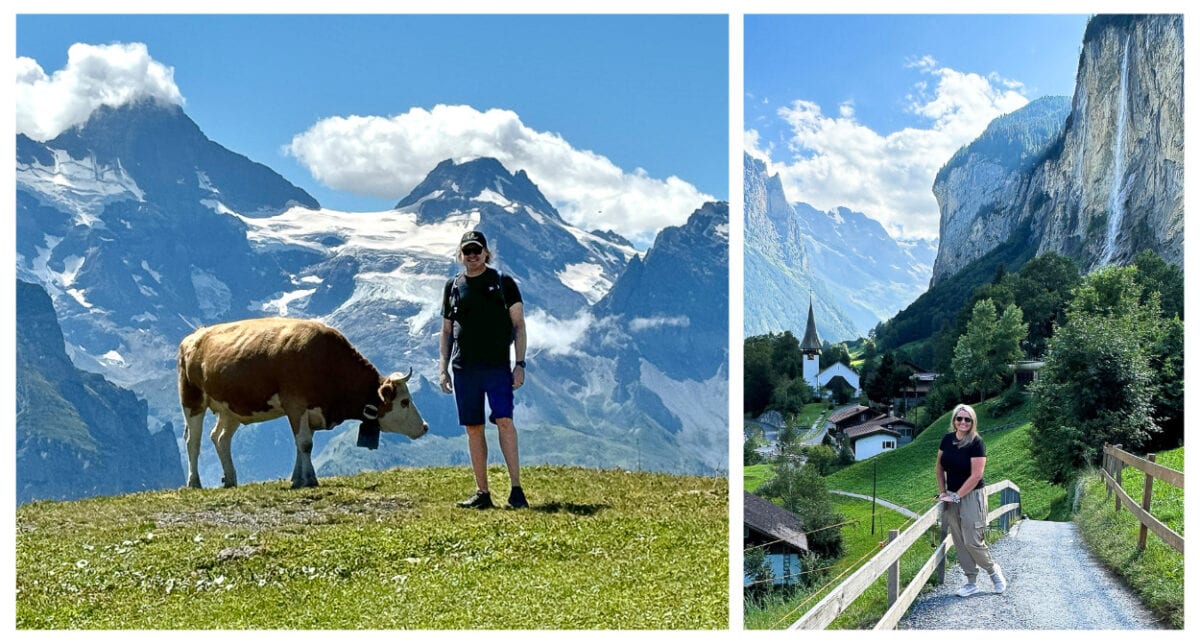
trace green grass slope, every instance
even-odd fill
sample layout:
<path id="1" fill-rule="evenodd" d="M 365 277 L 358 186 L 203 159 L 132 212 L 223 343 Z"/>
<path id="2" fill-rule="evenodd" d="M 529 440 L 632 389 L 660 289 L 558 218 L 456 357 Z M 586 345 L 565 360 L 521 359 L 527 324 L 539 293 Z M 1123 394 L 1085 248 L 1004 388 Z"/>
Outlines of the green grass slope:
<path id="1" fill-rule="evenodd" d="M 877 467 L 877 496 L 921 514 L 933 506 L 937 490 L 934 474 L 935 460 L 942 435 L 948 430 L 950 413 L 946 413 L 937 419 L 910 444 L 868 460 L 856 463 L 830 475 L 827 479 L 827 488 L 871 494 L 873 469 Z M 1022 511 L 1032 519 L 1067 520 L 1071 517 L 1066 490 L 1038 478 L 1030 455 L 1028 434 L 1030 427 L 1027 403 L 1000 417 L 992 418 L 991 411 L 994 401 L 990 400 L 976 407 L 987 450 L 985 480 L 988 484 L 1007 479 L 1013 481 L 1021 490 Z"/>
<path id="2" fill-rule="evenodd" d="M 174 490 L 60 503 L 36 502 L 19 507 L 16 514 L 16 627 L 26 629 L 722 629 L 728 627 L 728 479 L 543 466 L 524 468 L 522 480 L 533 508 L 526 510 L 470 511 L 453 505 L 470 491 L 470 473 L 464 468 L 401 469 L 322 479 L 321 488 L 291 491 L 283 481 L 252 484 L 233 489 Z M 502 468 L 492 469 L 493 494 L 502 501 L 509 489 Z"/>
<path id="3" fill-rule="evenodd" d="M 1084 540 L 1090 550 L 1108 566 L 1120 574 L 1141 597 L 1150 610 L 1172 628 L 1182 629 L 1184 625 L 1184 555 L 1167 545 L 1152 532 L 1148 534 L 1146 548 L 1139 552 L 1136 547 L 1140 523 L 1128 510 L 1115 511 L 1114 500 L 1106 495 L 1105 486 L 1099 474 L 1092 473 L 1084 478 L 1084 492 L 1075 521 Z M 1151 514 L 1179 534 L 1184 534 L 1184 491 L 1161 481 L 1155 481 L 1152 490 Z M 1126 467 L 1121 485 L 1132 498 L 1140 503 L 1144 485 L 1144 474 L 1135 469 Z M 1157 455 L 1157 463 L 1184 472 L 1184 447 Z"/>

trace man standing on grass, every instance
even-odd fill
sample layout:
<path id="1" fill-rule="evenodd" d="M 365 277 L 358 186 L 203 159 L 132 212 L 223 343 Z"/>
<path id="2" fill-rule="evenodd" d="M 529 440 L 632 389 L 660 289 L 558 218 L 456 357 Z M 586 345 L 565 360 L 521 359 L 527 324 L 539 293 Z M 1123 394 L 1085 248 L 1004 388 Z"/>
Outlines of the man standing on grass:
<path id="1" fill-rule="evenodd" d="M 520 484 L 516 430 L 513 423 L 514 391 L 524 384 L 526 335 L 521 294 L 514 279 L 488 266 L 494 258 L 481 231 L 469 231 L 461 237 L 456 259 L 464 265 L 464 271 L 446 282 L 443 295 L 443 324 L 440 339 L 440 386 L 444 393 L 454 393 L 460 422 L 466 429 L 471 463 L 478 491 L 457 505 L 465 508 L 484 509 L 493 508 L 487 477 L 488 448 L 484 431 L 484 398 L 492 411 L 488 418 L 497 426 L 500 447 L 508 469 L 511 485 L 508 503 L 513 509 L 529 506 Z M 515 364 L 510 368 L 509 344 L 515 347 Z"/>

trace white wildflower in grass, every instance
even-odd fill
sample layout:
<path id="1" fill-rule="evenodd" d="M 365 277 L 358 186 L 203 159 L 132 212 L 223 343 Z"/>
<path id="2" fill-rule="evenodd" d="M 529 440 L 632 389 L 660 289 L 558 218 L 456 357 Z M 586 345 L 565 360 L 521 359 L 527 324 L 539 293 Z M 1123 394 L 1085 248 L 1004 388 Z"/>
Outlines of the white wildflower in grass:
<path id="1" fill-rule="evenodd" d="M 203 537 L 201 534 L 197 534 L 193 539 L 194 544 L 195 543 L 200 543 L 204 541 Z"/>
<path id="2" fill-rule="evenodd" d="M 95 546 L 89 544 L 86 544 L 82 545 L 82 548 L 86 550 L 91 551 L 95 549 Z"/>
<path id="3" fill-rule="evenodd" d="M 86 567 L 89 565 L 89 561 L 85 559 L 79 559 L 75 564 L 76 569 L 81 569 Z"/>

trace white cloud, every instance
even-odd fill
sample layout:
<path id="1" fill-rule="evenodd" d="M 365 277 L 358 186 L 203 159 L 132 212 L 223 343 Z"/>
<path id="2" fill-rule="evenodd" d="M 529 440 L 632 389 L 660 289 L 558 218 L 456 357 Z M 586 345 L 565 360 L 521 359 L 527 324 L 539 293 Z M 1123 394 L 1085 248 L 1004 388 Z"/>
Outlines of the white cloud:
<path id="1" fill-rule="evenodd" d="M 151 59 L 145 44 L 139 43 L 103 45 L 99 46 L 77 43 L 69 47 L 67 65 L 49 76 L 34 59 L 19 56 L 16 61 L 16 112 L 17 132 L 39 141 L 52 139 L 71 127 L 85 123 L 94 110 L 102 106 L 116 107 L 142 99 L 150 99 L 182 106 L 184 100 L 173 78 L 174 69 Z"/>
<path id="2" fill-rule="evenodd" d="M 926 128 L 908 128 L 883 135 L 856 121 L 853 103 L 840 104 L 838 117 L 826 116 L 815 102 L 797 100 L 777 112 L 792 130 L 787 146 L 792 158 L 773 161 L 771 145 L 764 147 L 758 132 L 749 131 L 744 138 L 747 154 L 768 160 L 768 172 L 779 173 L 790 201 L 802 201 L 824 211 L 843 205 L 879 220 L 894 236 L 934 238 L 938 235 L 939 213 L 931 188 L 938 169 L 960 148 L 978 137 L 992 119 L 1027 105 L 1022 85 L 1015 81 L 939 67 L 933 57 L 925 56 L 906 65 L 936 79 L 933 89 L 925 82 L 916 83 L 910 96 L 909 112 L 930 120 Z"/>
<path id="3" fill-rule="evenodd" d="M 660 317 L 650 318 L 634 318 L 630 320 L 629 325 L 630 330 L 635 332 L 650 329 L 656 329 L 664 327 L 688 327 L 691 321 L 686 316 L 664 317 Z"/>
<path id="4" fill-rule="evenodd" d="M 639 168 L 627 172 L 596 152 L 576 149 L 557 133 L 537 131 L 525 125 L 514 111 L 494 109 L 483 112 L 466 105 L 438 105 L 429 110 L 417 107 L 396 116 L 354 116 L 325 118 L 294 138 L 284 151 L 303 163 L 317 180 L 330 188 L 395 200 L 401 199 L 439 162 L 448 158 L 460 162 L 484 156 L 495 157 L 512 172 L 523 169 L 568 222 L 585 229 L 612 229 L 636 242 L 647 244 L 662 227 L 684 223 L 689 215 L 710 197 L 679 178 L 655 179 Z"/>
<path id="5" fill-rule="evenodd" d="M 551 355 L 582 355 L 576 345 L 584 336 L 593 322 L 592 316 L 584 311 L 578 318 L 562 320 L 553 317 L 540 310 L 533 310 L 526 316 L 528 345 L 527 354 L 532 357 L 544 351 Z"/>

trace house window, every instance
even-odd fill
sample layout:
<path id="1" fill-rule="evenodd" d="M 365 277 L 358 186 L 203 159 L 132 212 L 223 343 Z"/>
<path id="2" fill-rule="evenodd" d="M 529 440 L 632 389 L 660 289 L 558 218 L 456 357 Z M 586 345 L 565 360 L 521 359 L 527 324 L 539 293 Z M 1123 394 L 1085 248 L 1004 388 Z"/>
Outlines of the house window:
<path id="1" fill-rule="evenodd" d="M 895 441 L 882 441 L 882 449 L 895 449 L 896 445 Z"/>

